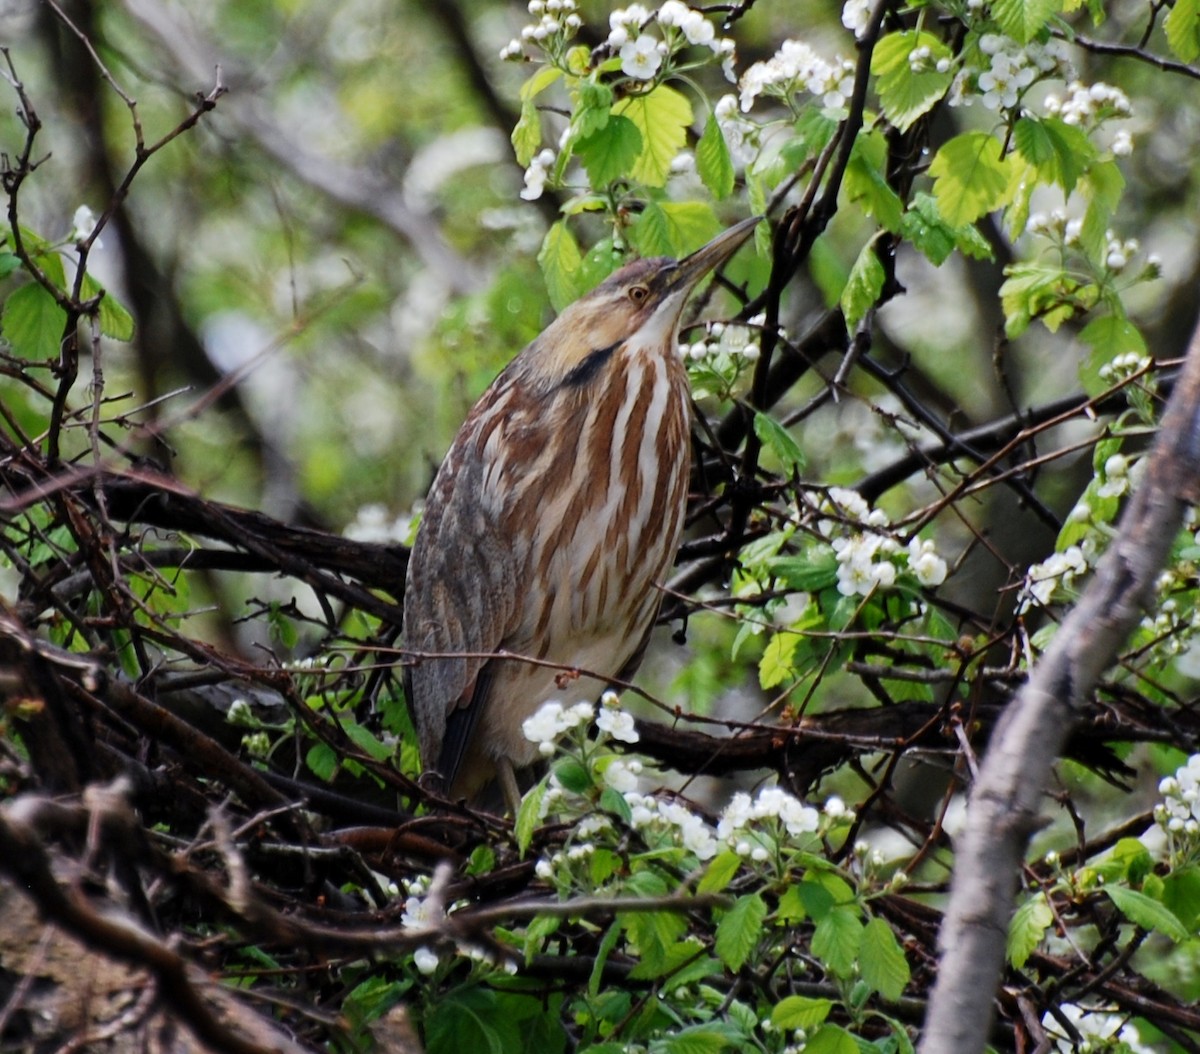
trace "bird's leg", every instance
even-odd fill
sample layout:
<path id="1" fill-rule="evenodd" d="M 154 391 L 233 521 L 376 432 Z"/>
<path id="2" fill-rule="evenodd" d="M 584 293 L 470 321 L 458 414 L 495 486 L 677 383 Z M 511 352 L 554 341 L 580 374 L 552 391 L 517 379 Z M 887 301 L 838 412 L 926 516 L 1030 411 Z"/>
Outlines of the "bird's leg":
<path id="1" fill-rule="evenodd" d="M 496 777 L 499 783 L 505 801 L 514 821 L 518 815 L 522 798 L 511 762 L 507 757 L 498 757 L 496 761 Z"/>

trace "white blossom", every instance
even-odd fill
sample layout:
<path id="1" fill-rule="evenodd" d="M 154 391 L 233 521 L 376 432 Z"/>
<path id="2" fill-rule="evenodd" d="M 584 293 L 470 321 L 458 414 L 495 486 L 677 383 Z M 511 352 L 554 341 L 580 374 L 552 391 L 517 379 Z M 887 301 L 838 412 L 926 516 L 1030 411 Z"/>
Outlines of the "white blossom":
<path id="1" fill-rule="evenodd" d="M 934 543 L 927 539 L 912 538 L 908 547 L 908 562 L 911 569 L 922 586 L 934 587 L 944 583 L 948 570 L 946 562 L 936 552 Z"/>
<path id="2" fill-rule="evenodd" d="M 619 53 L 622 72 L 635 79 L 646 80 L 652 79 L 662 64 L 662 56 L 658 50 L 658 42 L 651 36 L 642 33 L 636 40 L 630 41 L 621 46 Z"/>
<path id="3" fill-rule="evenodd" d="M 865 33 L 869 22 L 871 8 L 870 0 L 846 0 L 842 10 L 841 19 L 843 25 L 854 32 L 856 39 L 861 39 Z"/>
<path id="4" fill-rule="evenodd" d="M 437 968 L 439 961 L 437 953 L 426 947 L 420 947 L 413 953 L 413 961 L 420 973 L 427 975 L 432 974 Z"/>

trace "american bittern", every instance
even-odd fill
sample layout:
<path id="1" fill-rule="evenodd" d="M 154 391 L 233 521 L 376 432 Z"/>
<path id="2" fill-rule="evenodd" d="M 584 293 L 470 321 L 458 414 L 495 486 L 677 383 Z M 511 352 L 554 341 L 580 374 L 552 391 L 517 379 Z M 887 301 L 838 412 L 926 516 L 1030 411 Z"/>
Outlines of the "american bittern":
<path id="1" fill-rule="evenodd" d="M 752 233 L 756 219 L 737 224 L 682 261 L 658 257 L 629 263 L 567 309 L 499 374 L 463 423 L 433 483 L 408 568 L 404 611 L 405 685 L 424 765 L 438 772 L 452 797 L 473 799 L 497 777 L 514 816 L 519 797 L 513 769 L 529 766 L 538 758 L 537 745 L 523 738 L 522 722 L 551 697 L 567 705 L 599 696 L 605 684 L 589 677 L 563 678 L 563 670 L 588 670 L 602 677 L 629 677 L 641 659 L 661 601 L 657 585 L 676 555 L 685 514 L 690 458 L 690 403 L 686 372 L 676 350 L 682 307 L 703 276 L 730 257 Z"/>

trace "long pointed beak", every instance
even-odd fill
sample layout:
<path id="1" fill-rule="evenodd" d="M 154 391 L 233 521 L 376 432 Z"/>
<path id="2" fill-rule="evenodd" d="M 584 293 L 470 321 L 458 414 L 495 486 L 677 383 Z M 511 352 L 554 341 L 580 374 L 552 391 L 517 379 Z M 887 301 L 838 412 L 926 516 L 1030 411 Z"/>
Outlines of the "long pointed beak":
<path id="1" fill-rule="evenodd" d="M 730 258 L 742 244 L 748 240 L 762 217 L 756 216 L 740 222 L 721 233 L 701 248 L 677 263 L 670 280 L 670 287 L 674 290 L 693 288 L 702 277 Z"/>

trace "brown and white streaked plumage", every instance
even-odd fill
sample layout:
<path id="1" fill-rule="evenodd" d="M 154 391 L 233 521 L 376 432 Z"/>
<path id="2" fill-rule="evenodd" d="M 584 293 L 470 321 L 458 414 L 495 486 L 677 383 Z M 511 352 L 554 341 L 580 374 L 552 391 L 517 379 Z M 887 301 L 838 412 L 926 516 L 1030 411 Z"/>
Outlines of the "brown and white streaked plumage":
<path id="1" fill-rule="evenodd" d="M 472 799 L 498 775 L 511 808 L 516 806 L 512 771 L 534 763 L 538 747 L 523 737 L 522 722 L 551 697 L 568 704 L 598 697 L 604 683 L 584 676 L 557 684 L 563 668 L 589 670 L 607 678 L 630 674 L 639 662 L 661 600 L 657 587 L 674 559 L 683 525 L 690 457 L 688 379 L 676 351 L 679 319 L 688 296 L 703 276 L 731 255 L 754 229 L 754 219 L 736 225 L 681 262 L 663 258 L 631 262 L 569 307 L 503 370 L 467 416 L 435 478 L 409 564 L 404 610 L 405 686 L 424 764 L 441 775 L 452 797 Z M 492 656 L 499 652 L 541 660 L 545 665 Z"/>

